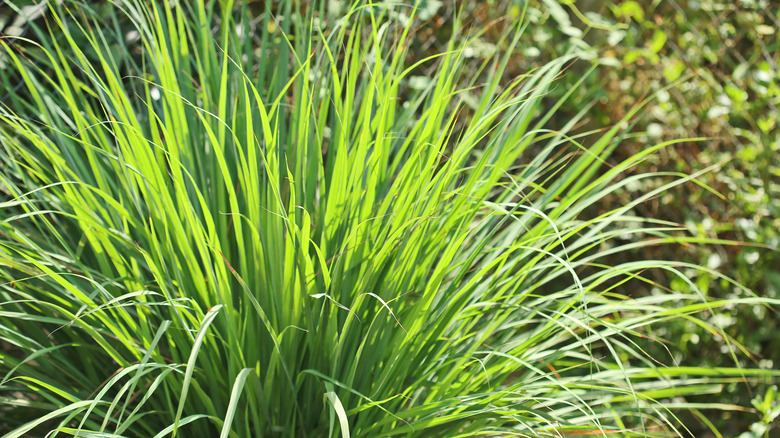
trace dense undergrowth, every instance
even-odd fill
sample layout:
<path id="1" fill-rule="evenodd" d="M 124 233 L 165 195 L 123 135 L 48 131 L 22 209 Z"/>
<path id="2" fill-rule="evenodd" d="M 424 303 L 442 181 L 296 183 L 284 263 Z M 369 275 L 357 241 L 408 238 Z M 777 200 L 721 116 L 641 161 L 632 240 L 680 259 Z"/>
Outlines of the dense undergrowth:
<path id="1" fill-rule="evenodd" d="M 778 303 L 749 294 L 724 300 L 709 299 L 685 274 L 685 270 L 712 271 L 690 263 L 653 259 L 607 265 L 609 255 L 661 245 L 730 243 L 700 236 L 679 237 L 679 224 L 633 216 L 631 209 L 683 184 L 699 184 L 697 175 L 625 173 L 674 141 L 649 146 L 609 166 L 605 162 L 618 145 L 636 140 L 617 125 L 593 133 L 571 134 L 585 111 L 551 131 L 545 125 L 577 87 L 572 87 L 550 106 L 540 105 L 557 85 L 574 56 L 564 56 L 506 83 L 501 79 L 526 22 L 505 28 L 499 51 L 473 70 L 468 54 L 477 38 L 455 25 L 446 50 L 409 66 L 406 55 L 420 31 L 412 7 L 388 3 L 361 4 L 337 13 L 324 5 L 297 11 L 290 2 L 272 14 L 240 1 L 194 2 L 166 8 L 154 2 L 112 1 L 98 11 L 76 3 L 55 4 L 33 37 L 0 42 L 3 59 L 24 83 L 0 109 L 0 267 L 0 378 L 0 430 L 8 436 L 372 436 L 566 435 L 673 436 L 687 433 L 678 413 L 686 410 L 705 419 L 709 410 L 738 408 L 724 403 L 687 403 L 686 395 L 719 393 L 724 384 L 774 376 L 776 371 L 742 367 L 710 369 L 692 358 L 676 363 L 673 344 L 654 336 L 653 327 L 684 319 L 723 339 L 734 364 L 746 351 L 708 317 L 726 306 Z M 690 289 L 633 297 L 630 291 L 654 270 L 672 273 Z M 659 187 L 594 216 L 589 214 L 602 200 L 648 178 L 665 181 Z M 659 344 L 670 353 L 663 358 L 646 353 Z M 643 109 L 639 101 L 623 119 L 628 122 Z"/>

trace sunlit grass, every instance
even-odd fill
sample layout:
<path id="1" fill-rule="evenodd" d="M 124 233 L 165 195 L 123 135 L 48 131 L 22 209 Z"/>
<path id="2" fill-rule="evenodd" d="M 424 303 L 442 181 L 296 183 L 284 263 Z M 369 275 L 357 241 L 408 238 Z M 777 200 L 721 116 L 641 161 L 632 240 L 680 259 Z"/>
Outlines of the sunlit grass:
<path id="1" fill-rule="evenodd" d="M 660 244 L 711 242 L 669 237 L 679 225 L 631 217 L 630 208 L 696 176 L 666 175 L 666 186 L 595 217 L 585 216 L 605 196 L 649 175 L 624 176 L 626 170 L 668 143 L 650 147 L 621 163 L 606 167 L 605 159 L 624 139 L 618 126 L 584 137 L 568 133 L 579 120 L 553 131 L 544 128 L 552 110 L 539 105 L 571 58 L 559 59 L 507 84 L 499 80 L 523 26 L 507 29 L 502 52 L 485 62 L 479 82 L 466 77 L 473 70 L 462 53 L 471 40 L 457 27 L 446 52 L 408 66 L 405 51 L 415 41 L 411 7 L 400 5 L 355 6 L 342 16 L 287 10 L 255 17 L 247 4 L 227 1 L 169 8 L 121 0 L 95 16 L 71 3 L 50 12 L 42 43 L 0 43 L 5 57 L 25 84 L 0 110 L 0 190 L 9 196 L 0 206 L 1 428 L 10 437 L 32 434 L 74 436 L 454 436 L 481 435 L 555 436 L 584 434 L 642 436 L 683 434 L 685 427 L 675 415 L 681 409 L 730 408 L 725 405 L 689 406 L 685 394 L 719 393 L 724 382 L 773 375 L 762 369 L 708 369 L 646 354 L 648 342 L 675 344 L 655 337 L 650 327 L 681 317 L 722 338 L 733 355 L 748 353 L 702 315 L 740 303 L 771 302 L 753 297 L 722 302 L 672 292 L 631 298 L 631 288 L 649 268 L 679 273 L 698 266 L 656 259 L 607 267 L 601 260 L 606 254 Z M 421 90 L 408 86 L 412 73 L 431 78 Z M 631 234 L 650 236 L 636 241 L 615 239 Z M 128 23 L 140 39 L 128 42 Z"/>

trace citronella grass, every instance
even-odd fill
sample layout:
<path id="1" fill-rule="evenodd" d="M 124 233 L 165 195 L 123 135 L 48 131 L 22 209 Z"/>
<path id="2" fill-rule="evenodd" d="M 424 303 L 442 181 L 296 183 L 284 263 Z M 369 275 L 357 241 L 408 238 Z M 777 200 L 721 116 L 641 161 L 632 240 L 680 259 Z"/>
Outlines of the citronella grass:
<path id="1" fill-rule="evenodd" d="M 703 268 L 665 261 L 643 261 L 608 267 L 598 262 L 604 254 L 671 242 L 673 224 L 630 217 L 631 207 L 693 178 L 669 174 L 665 187 L 591 219 L 582 215 L 603 197 L 648 174 L 619 179 L 626 170 L 665 143 L 607 168 L 604 161 L 623 138 L 618 127 L 600 133 L 584 147 L 582 137 L 566 134 L 578 120 L 553 132 L 543 129 L 552 111 L 539 105 L 570 58 L 560 59 L 506 85 L 499 80 L 522 26 L 507 30 L 500 53 L 480 67 L 482 82 L 469 81 L 463 50 L 471 41 L 456 27 L 448 51 L 408 66 L 405 49 L 415 41 L 411 6 L 358 3 L 338 16 L 324 6 L 301 12 L 287 2 L 274 14 L 231 1 L 160 4 L 117 0 L 97 13 L 75 2 L 52 6 L 37 41 L 0 42 L 4 61 L 25 86 L 0 108 L 0 189 L 7 198 L 0 206 L 0 342 L 0 427 L 7 436 L 178 437 L 325 436 L 609 435 L 668 436 L 685 432 L 675 412 L 729 406 L 685 404 L 685 394 L 719 393 L 722 382 L 769 376 L 769 371 L 742 368 L 713 370 L 648 356 L 643 349 L 653 337 L 650 327 L 684 317 L 721 336 L 736 355 L 739 345 L 700 315 L 741 300 L 707 302 L 705 297 L 668 293 L 630 299 L 630 285 L 649 269 Z M 430 75 L 425 87 L 408 87 L 410 75 Z M 615 237 L 643 233 L 651 238 L 623 244 Z"/>

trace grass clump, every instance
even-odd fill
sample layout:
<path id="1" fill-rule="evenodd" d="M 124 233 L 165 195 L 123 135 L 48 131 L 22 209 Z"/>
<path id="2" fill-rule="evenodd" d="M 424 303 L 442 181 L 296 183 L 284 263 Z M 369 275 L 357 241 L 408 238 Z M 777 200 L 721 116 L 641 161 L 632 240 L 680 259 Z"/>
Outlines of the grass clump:
<path id="1" fill-rule="evenodd" d="M 480 84 L 465 77 L 469 39 L 456 27 L 447 52 L 407 66 L 405 56 L 416 29 L 411 6 L 357 3 L 340 16 L 322 6 L 304 12 L 287 3 L 275 14 L 230 1 L 162 4 L 129 0 L 112 2 L 99 11 L 68 2 L 53 6 L 36 42 L 0 43 L 5 61 L 25 84 L 0 110 L 0 189 L 5 194 L 0 221 L 2 380 L 0 428 L 11 438 L 32 433 L 68 436 L 456 436 L 506 434 L 541 436 L 588 434 L 636 436 L 683 435 L 676 409 L 724 408 L 685 404 L 685 394 L 718 393 L 721 382 L 770 375 L 770 371 L 672 366 L 643 352 L 643 345 L 656 341 L 651 327 L 673 318 L 686 318 L 721 336 L 733 356 L 740 346 L 699 314 L 756 298 L 718 302 L 673 292 L 630 299 L 630 284 L 649 269 L 703 268 L 665 261 L 646 261 L 606 267 L 598 261 L 606 254 L 675 241 L 666 234 L 675 224 L 630 217 L 631 207 L 693 178 L 669 174 L 666 186 L 590 219 L 581 216 L 605 196 L 649 175 L 621 179 L 621 173 L 668 143 L 651 147 L 612 167 L 603 162 L 623 139 L 618 126 L 597 133 L 586 147 L 581 136 L 567 135 L 578 119 L 554 132 L 543 128 L 561 101 L 546 109 L 540 104 L 572 57 L 557 60 L 505 85 L 499 79 L 523 27 L 508 29 L 501 52 L 480 67 Z M 650 238 L 622 245 L 619 236 L 642 233 Z M 429 71 L 428 81 L 410 86 L 410 76 Z M 675 308 L 685 298 L 699 302 Z"/>

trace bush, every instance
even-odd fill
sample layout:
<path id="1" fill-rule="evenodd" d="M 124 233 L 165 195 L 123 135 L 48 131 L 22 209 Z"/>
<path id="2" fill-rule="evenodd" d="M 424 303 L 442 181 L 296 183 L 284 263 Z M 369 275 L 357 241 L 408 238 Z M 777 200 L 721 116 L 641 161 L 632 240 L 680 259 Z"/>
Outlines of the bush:
<path id="1" fill-rule="evenodd" d="M 658 340 L 652 329 L 674 319 L 688 320 L 723 338 L 735 361 L 740 347 L 708 314 L 730 305 L 777 302 L 746 295 L 725 300 L 709 300 L 679 270 L 706 268 L 686 263 L 654 260 L 604 264 L 609 255 L 678 241 L 676 224 L 633 216 L 635 206 L 694 179 L 680 174 L 624 174 L 672 141 L 648 147 L 604 170 L 603 164 L 625 137 L 618 126 L 605 130 L 586 148 L 570 133 L 582 114 L 555 131 L 543 128 L 576 87 L 546 110 L 540 105 L 572 58 L 562 57 L 506 84 L 501 80 L 523 26 L 502 32 L 499 51 L 479 65 L 485 82 L 468 83 L 467 52 L 476 42 L 456 25 L 446 51 L 405 66 L 418 27 L 409 7 L 380 4 L 337 10 L 297 10 L 288 2 L 276 14 L 230 0 L 164 8 L 157 4 L 127 0 L 91 8 L 69 3 L 53 8 L 37 38 L 12 46 L 0 40 L 6 61 L 25 86 L 0 111 L 1 177 L 0 264 L 4 265 L 0 327 L 3 406 L 0 427 L 10 437 L 47 433 L 80 436 L 321 436 L 459 436 L 510 433 L 528 436 L 559 434 L 683 435 L 679 410 L 731 408 L 722 404 L 691 405 L 681 396 L 719 393 L 721 383 L 776 374 L 757 368 L 708 368 L 693 361 L 677 364 L 644 352 Z M 675 273 L 692 291 L 630 297 L 624 292 L 654 269 Z M 648 178 L 664 178 L 664 185 L 597 215 L 587 216 L 604 199 Z M 706 244 L 712 241 L 695 235 L 684 242 Z M 631 235 L 649 236 L 642 241 L 620 240 Z M 629 121 L 642 107 L 638 105 L 624 117 Z"/>

